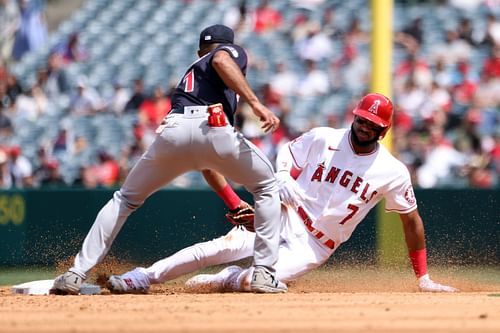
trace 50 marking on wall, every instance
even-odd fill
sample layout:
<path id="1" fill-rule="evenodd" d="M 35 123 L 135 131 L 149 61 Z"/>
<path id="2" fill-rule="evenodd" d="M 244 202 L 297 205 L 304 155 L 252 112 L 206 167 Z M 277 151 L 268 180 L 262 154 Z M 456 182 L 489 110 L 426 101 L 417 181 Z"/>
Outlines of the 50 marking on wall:
<path id="1" fill-rule="evenodd" d="M 0 195 L 0 225 L 5 225 L 9 223 L 16 225 L 20 225 L 24 222 L 25 214 L 25 201 L 22 195 L 14 194 L 12 195 Z"/>

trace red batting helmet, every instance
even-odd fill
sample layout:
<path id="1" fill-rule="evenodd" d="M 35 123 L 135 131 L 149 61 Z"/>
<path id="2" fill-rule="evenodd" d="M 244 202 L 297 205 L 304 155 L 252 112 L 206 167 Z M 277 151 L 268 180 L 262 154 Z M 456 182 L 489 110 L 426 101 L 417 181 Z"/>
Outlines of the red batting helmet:
<path id="1" fill-rule="evenodd" d="M 363 97 L 356 107 L 353 111 L 355 115 L 363 118 L 368 120 L 381 127 L 384 128 L 379 138 L 383 138 L 389 129 L 391 125 L 391 120 L 393 112 L 393 105 L 390 99 L 383 95 L 378 93 L 369 93 Z"/>

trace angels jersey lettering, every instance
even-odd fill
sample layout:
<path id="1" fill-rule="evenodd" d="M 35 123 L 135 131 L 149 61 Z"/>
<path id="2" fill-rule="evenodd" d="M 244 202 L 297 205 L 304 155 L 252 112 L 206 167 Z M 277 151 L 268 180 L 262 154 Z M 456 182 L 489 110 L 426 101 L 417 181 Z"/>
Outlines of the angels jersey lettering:
<path id="1" fill-rule="evenodd" d="M 351 146 L 349 136 L 350 129 L 336 129 L 320 127 L 306 133 L 288 144 L 296 167 L 302 171 L 296 180 L 309 199 L 302 203 L 302 207 L 313 221 L 312 226 L 326 235 L 338 244 L 344 242 L 349 238 L 356 227 L 368 213 L 382 198 L 386 199 L 385 210 L 400 213 L 409 213 L 417 207 L 409 173 L 405 165 L 394 157 L 383 145 L 379 144 L 377 149 L 373 152 L 368 154 L 356 154 Z"/>

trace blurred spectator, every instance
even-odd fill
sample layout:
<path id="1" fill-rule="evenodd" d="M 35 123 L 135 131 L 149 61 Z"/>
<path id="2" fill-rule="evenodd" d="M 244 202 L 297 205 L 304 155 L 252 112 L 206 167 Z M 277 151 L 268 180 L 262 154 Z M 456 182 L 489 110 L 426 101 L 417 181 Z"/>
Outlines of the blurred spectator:
<path id="1" fill-rule="evenodd" d="M 499 44 L 491 49 L 491 53 L 487 59 L 485 61 L 482 71 L 484 74 L 490 77 L 495 78 L 498 80 L 500 79 L 500 44 Z"/>
<path id="2" fill-rule="evenodd" d="M 16 76 L 9 72 L 7 72 L 6 89 L 6 94 L 7 94 L 10 101 L 8 106 L 13 106 L 11 105 L 15 104 L 17 98 L 23 91 L 23 90 L 16 77 Z"/>
<path id="3" fill-rule="evenodd" d="M 131 169 L 135 165 L 139 158 L 144 154 L 145 148 L 143 144 L 139 140 L 135 140 L 130 146 L 126 146 L 121 152 L 119 160 L 119 165 L 120 183 L 124 180 Z"/>
<path id="4" fill-rule="evenodd" d="M 357 46 L 368 43 L 371 39 L 370 35 L 367 31 L 363 30 L 360 23 L 360 19 L 357 17 L 352 17 L 349 25 L 345 33 L 345 34 L 344 38 L 348 40 L 353 43 L 356 47 Z"/>
<path id="5" fill-rule="evenodd" d="M 15 38 L 15 33 L 20 23 L 20 16 L 19 9 L 17 5 L 16 0 L 0 0 L 0 22 L 2 22 L 0 30 L 0 60 L 8 61 L 11 57 L 12 53 L 12 50 Z"/>
<path id="6" fill-rule="evenodd" d="M 425 161 L 422 166 L 418 168 L 417 173 L 418 181 L 418 185 L 423 188 L 429 188 L 445 184 L 450 185 L 453 181 L 452 174 L 453 170 L 458 170 L 466 165 L 467 161 L 466 156 L 455 149 L 445 138 L 442 128 L 436 127 L 432 127 L 430 133 L 430 141 L 427 145 L 430 149 L 425 157 Z"/>
<path id="7" fill-rule="evenodd" d="M 311 60 L 317 62 L 325 60 L 331 57 L 333 51 L 331 42 L 328 36 L 322 32 L 319 23 L 315 23 L 317 24 L 312 25 L 305 38 L 298 40 L 295 46 L 298 55 L 300 59 L 305 60 Z"/>
<path id="8" fill-rule="evenodd" d="M 127 104 L 130 99 L 129 92 L 118 82 L 113 82 L 113 92 L 108 101 L 107 102 L 107 108 L 112 112 L 120 116 L 124 111 Z"/>
<path id="9" fill-rule="evenodd" d="M 18 188 L 31 187 L 33 184 L 32 163 L 26 157 L 22 155 L 22 149 L 18 146 L 12 146 L 9 151 L 10 160 L 8 162 L 9 166 L 8 166 L 10 174 L 12 178 L 12 185 Z"/>
<path id="10" fill-rule="evenodd" d="M 312 10 L 317 10 L 322 7 L 319 7 L 326 1 L 324 0 L 291 0 L 291 4 L 292 3 L 294 7 L 314 11 Z"/>
<path id="11" fill-rule="evenodd" d="M 13 128 L 12 123 L 10 119 L 5 113 L 2 107 L 0 105 L 0 141 L 1 141 L 5 140 L 13 135 Z"/>
<path id="12" fill-rule="evenodd" d="M 418 18 L 413 19 L 409 25 L 403 28 L 403 30 L 395 34 L 395 41 L 403 45 L 410 53 L 414 53 L 418 51 L 423 42 L 422 18 L 418 17 Z"/>
<path id="13" fill-rule="evenodd" d="M 461 18 L 459 23 L 457 27 L 458 37 L 459 38 L 465 41 L 471 45 L 472 46 L 478 44 L 477 38 L 477 34 L 475 33 L 474 28 L 470 19 L 464 17 L 462 18 Z"/>
<path id="14" fill-rule="evenodd" d="M 500 79 L 495 79 L 493 78 L 485 72 L 482 73 L 474 94 L 472 105 L 480 110 L 483 119 L 481 121 L 481 135 L 493 135 L 500 122 L 500 114 L 498 109 L 500 106 L 500 94 L 498 93 L 500 90 Z"/>
<path id="15" fill-rule="evenodd" d="M 458 8 L 465 11 L 478 9 L 477 8 L 486 0 L 448 0 L 448 3 L 452 6 L 456 8 Z"/>
<path id="16" fill-rule="evenodd" d="M 55 139 L 53 144 L 52 151 L 54 155 L 63 154 L 67 151 L 68 147 L 67 142 L 68 137 L 67 135 L 67 131 L 65 128 L 61 128 L 58 133 Z"/>
<path id="17" fill-rule="evenodd" d="M 84 116 L 92 115 L 102 110 L 104 106 L 102 101 L 97 91 L 88 85 L 86 78 L 80 77 L 76 83 L 76 91 L 71 98 L 70 103 L 70 110 L 71 114 L 75 115 Z"/>
<path id="18" fill-rule="evenodd" d="M 263 104 L 267 106 L 274 114 L 281 118 L 290 110 L 281 94 L 272 88 L 272 87 L 268 82 L 261 87 L 260 92 L 259 92 L 262 98 Z"/>
<path id="19" fill-rule="evenodd" d="M 39 71 L 39 83 L 43 90 L 49 98 L 53 99 L 58 98 L 62 95 L 66 95 L 70 93 L 70 89 L 71 89 L 66 71 L 63 67 L 62 59 L 60 55 L 56 53 L 51 53 L 48 57 L 47 66 Z"/>
<path id="20" fill-rule="evenodd" d="M 496 45 L 500 45 L 500 22 L 493 13 L 488 14 L 486 19 L 487 23 L 485 28 L 480 39 L 480 44 L 485 45 L 489 47 L 493 47 Z"/>
<path id="21" fill-rule="evenodd" d="M 146 96 L 144 92 L 144 84 L 142 79 L 135 79 L 133 85 L 133 94 L 132 96 L 125 106 L 125 112 L 136 112 L 138 111 L 140 106 L 144 101 L 146 98 Z"/>
<path id="22" fill-rule="evenodd" d="M 412 20 L 422 10 L 416 5 L 421 1 L 404 1 L 398 4 L 405 13 L 399 20 L 408 20 L 401 31 L 395 33 L 396 48 L 392 84 L 396 105 L 393 127 L 394 146 L 400 158 L 408 167 L 417 187 L 421 178 L 424 186 L 459 185 L 479 187 L 499 186 L 500 162 L 498 143 L 500 131 L 500 45 L 500 29 L 498 0 L 457 0 L 463 4 L 454 7 L 454 2 L 437 0 L 426 4 L 436 10 Z M 267 105 L 282 118 L 282 129 L 272 134 L 263 134 L 257 119 L 246 111 L 247 106 L 241 102 L 236 125 L 272 158 L 278 145 L 312 126 L 329 125 L 343 127 L 352 110 L 351 100 L 369 89 L 371 69 L 368 44 L 371 37 L 368 31 L 371 18 L 363 16 L 365 11 L 355 12 L 351 2 L 315 0 L 279 1 L 236 0 L 227 5 L 215 0 L 211 4 L 228 9 L 219 16 L 228 25 L 243 30 L 242 38 L 248 43 L 248 72 L 252 85 L 263 88 L 259 91 Z M 97 112 L 104 109 L 114 113 L 124 132 L 134 137 L 119 134 L 127 143 L 121 152 L 119 178 L 125 175 L 154 135 L 154 130 L 168 108 L 168 93 L 147 98 L 142 79 L 135 80 L 133 90 L 113 83 L 117 68 L 123 68 L 123 78 L 128 81 L 131 71 L 149 76 L 152 71 L 141 59 L 148 58 L 150 49 L 143 48 L 136 54 L 141 63 L 140 69 L 123 55 L 134 56 L 127 50 L 142 47 L 146 44 L 130 44 L 126 30 L 120 49 L 96 62 L 66 66 L 62 56 L 69 62 L 80 61 L 85 53 L 76 33 L 59 42 L 47 59 L 47 66 L 38 70 L 37 83 L 33 83 L 32 74 L 43 61 L 44 51 L 13 65 L 23 87 L 0 59 L 0 145 L 20 142 L 47 146 L 60 165 L 52 170 L 48 164 L 45 172 L 53 171 L 56 178 L 59 166 L 67 183 L 99 186 L 96 166 L 88 167 L 96 160 L 95 149 L 98 139 L 85 131 L 95 129 L 95 120 L 66 117 L 68 124 L 46 121 L 54 116 L 64 116 L 56 111 L 69 109 L 77 114 L 100 116 Z M 24 136 L 27 130 L 20 118 L 33 120 L 47 129 L 38 142 L 28 143 Z M 5 31 L 16 15 L 12 0 L 0 0 L 0 31 Z M 71 76 L 75 74 L 103 75 L 102 91 L 93 90 L 87 82 Z M 77 20 L 80 36 L 94 36 L 94 26 Z M 73 128 L 74 121 L 81 121 L 90 127 L 80 130 Z M 452 164 L 457 156 L 464 157 L 465 164 Z M 171 71 L 166 70 L 164 82 L 172 82 Z M 303 45 L 301 55 L 293 51 L 300 41 Z M 30 0 L 29 4 L 34 6 L 46 0 Z M 111 38 L 103 34 L 103 42 L 112 42 Z M 444 166 L 435 168 L 433 164 L 443 162 Z M 26 152 L 34 150 L 32 146 L 25 146 Z M 290 133 L 287 124 L 298 133 Z M 44 114 L 43 110 L 56 110 Z M 65 31 L 58 36 L 68 36 Z M 440 132 L 441 142 L 436 138 Z"/>
<path id="23" fill-rule="evenodd" d="M 329 84 L 328 77 L 325 72 L 317 69 L 314 61 L 308 60 L 305 62 L 306 66 L 306 72 L 304 76 L 300 78 L 297 91 L 297 95 L 301 97 L 306 97 L 319 96 L 328 93 L 329 89 Z"/>
<path id="24" fill-rule="evenodd" d="M 34 85 L 28 90 L 24 93 L 17 97 L 14 110 L 16 117 L 32 121 L 36 121 L 41 115 L 47 112 L 48 104 L 48 100 L 46 96 L 42 90 L 38 85 Z"/>
<path id="25" fill-rule="evenodd" d="M 98 164 L 90 166 L 84 170 L 84 185 L 88 188 L 92 188 L 101 186 L 106 187 L 110 187 L 116 185 L 120 177 L 119 171 L 120 171 L 119 165 L 117 161 L 113 159 L 113 157 L 106 152 L 101 150 L 98 155 Z"/>
<path id="26" fill-rule="evenodd" d="M 414 120 L 414 124 L 418 124 L 424 119 L 426 115 L 422 114 L 423 108 L 428 99 L 428 94 L 425 89 L 422 88 L 415 83 L 415 78 L 411 76 L 407 78 L 407 80 L 402 91 L 400 91 L 397 97 L 396 101 L 397 105 L 402 109 L 400 110 L 408 115 Z"/>
<path id="27" fill-rule="evenodd" d="M 441 87 L 448 88 L 452 86 L 453 84 L 453 71 L 451 70 L 451 66 L 447 65 L 443 58 L 438 58 L 435 62 L 433 72 L 434 81 Z"/>
<path id="28" fill-rule="evenodd" d="M 328 38 L 332 39 L 339 38 L 344 35 L 344 33 L 340 28 L 338 23 L 336 22 L 335 17 L 335 11 L 333 7 L 327 7 L 324 11 L 322 17 L 321 26 L 321 30 Z"/>
<path id="29" fill-rule="evenodd" d="M 281 26 L 283 18 L 280 12 L 272 7 L 269 0 L 261 0 L 258 6 L 253 12 L 253 28 L 254 32 L 259 33 L 263 33 L 275 30 Z"/>
<path id="30" fill-rule="evenodd" d="M 40 148 L 37 153 L 38 161 L 38 167 L 36 167 L 33 173 L 34 182 L 35 186 L 40 187 L 44 187 L 51 186 L 56 187 L 66 185 L 59 171 L 59 164 L 57 160 L 48 156 L 44 148 Z"/>
<path id="31" fill-rule="evenodd" d="M 460 61 L 469 61 L 472 53 L 472 49 L 470 45 L 464 40 L 459 38 L 458 32 L 454 30 L 447 30 L 446 33 L 446 38 L 444 43 L 433 46 L 433 50 L 431 56 L 434 60 L 438 59 L 442 59 L 448 64 L 454 64 Z"/>
<path id="32" fill-rule="evenodd" d="M 306 38 L 313 27 L 318 24 L 317 21 L 312 20 L 310 16 L 305 13 L 299 12 L 293 19 L 291 23 L 291 29 L 290 36 L 293 43 L 296 44 L 297 42 Z"/>
<path id="33" fill-rule="evenodd" d="M 276 66 L 274 74 L 271 79 L 270 84 L 272 89 L 281 95 L 287 97 L 292 96 L 296 92 L 298 83 L 298 78 L 296 74 L 292 71 L 288 70 L 287 66 L 285 62 L 279 62 Z"/>
<path id="34" fill-rule="evenodd" d="M 56 160 L 49 160 L 45 166 L 46 168 L 46 172 L 45 176 L 40 179 L 40 181 L 39 185 L 42 187 L 57 187 L 66 186 L 66 184 L 63 179 L 60 173 L 59 164 Z"/>
<path id="35" fill-rule="evenodd" d="M 7 189 L 11 188 L 12 184 L 12 181 L 9 169 L 8 159 L 9 159 L 7 154 L 1 146 L 0 149 L 0 189 Z"/>
<path id="36" fill-rule="evenodd" d="M 417 171 L 422 165 L 425 160 L 425 145 L 424 140 L 422 140 L 421 133 L 415 130 L 411 130 L 406 129 L 402 131 L 397 122 L 395 122 L 395 126 L 393 130 L 393 148 L 396 155 L 407 167 L 411 176 L 412 182 L 415 186 L 419 186 Z"/>
<path id="37" fill-rule="evenodd" d="M 335 90 L 347 90 L 352 91 L 353 94 L 361 94 L 364 89 L 366 88 L 370 78 L 370 72 L 371 66 L 368 58 L 365 57 L 358 51 L 353 39 L 346 37 L 344 39 L 344 43 L 341 56 L 332 62 L 330 68 L 333 72 L 330 74 L 332 87 Z"/>
<path id="38" fill-rule="evenodd" d="M 410 79 L 417 87 L 422 88 L 430 88 L 432 81 L 432 72 L 427 62 L 422 58 L 418 56 L 414 53 L 409 53 L 404 61 L 397 65 L 394 76 L 394 89 L 398 94 L 406 85 Z"/>
<path id="39" fill-rule="evenodd" d="M 12 52 L 12 56 L 15 61 L 20 60 L 26 52 L 34 51 L 45 45 L 47 41 L 47 28 L 43 11 L 43 8 L 41 8 L 36 4 L 34 0 L 18 0 L 21 16 L 20 22 L 15 34 L 15 39 Z"/>
<path id="40" fill-rule="evenodd" d="M 142 139 L 145 145 L 149 145 L 154 139 L 156 135 L 155 131 L 163 119 L 171 109 L 171 102 L 170 97 L 165 94 L 164 90 L 161 86 L 157 86 L 154 90 L 153 94 L 150 98 L 146 98 L 140 106 L 138 116 L 139 124 L 142 128 L 143 135 Z"/>
<path id="41" fill-rule="evenodd" d="M 448 91 L 448 90 L 442 87 L 436 82 L 434 81 L 429 92 L 429 99 L 427 105 L 431 113 L 437 110 L 441 110 L 446 112 L 450 112 L 452 105 L 452 101 L 451 96 Z"/>
<path id="42" fill-rule="evenodd" d="M 13 103 L 10 97 L 7 92 L 7 82 L 4 80 L 0 80 L 0 109 L 7 111 L 11 107 Z"/>
<path id="43" fill-rule="evenodd" d="M 241 0 L 238 5 L 232 6 L 228 8 L 224 14 L 223 20 L 223 24 L 227 26 L 232 28 L 235 32 L 243 30 L 247 24 L 248 19 L 248 15 L 247 0 Z"/>
<path id="44" fill-rule="evenodd" d="M 7 75 L 7 71 L 8 73 L 7 67 L 4 60 L 0 57 L 0 82 L 2 82 L 6 81 Z"/>
<path id="45" fill-rule="evenodd" d="M 470 68 L 469 63 L 465 62 L 461 62 L 457 64 L 457 72 L 456 70 L 457 78 L 455 81 L 459 82 L 452 89 L 452 96 L 454 103 L 453 112 L 459 116 L 463 114 L 466 107 L 471 104 L 477 88 L 477 84 L 469 78 Z"/>
<path id="46" fill-rule="evenodd" d="M 66 42 L 61 45 L 56 46 L 53 53 L 58 53 L 64 63 L 67 64 L 74 62 L 79 62 L 84 61 L 88 59 L 88 53 L 85 49 L 79 42 L 79 34 L 76 32 L 70 34 Z"/>

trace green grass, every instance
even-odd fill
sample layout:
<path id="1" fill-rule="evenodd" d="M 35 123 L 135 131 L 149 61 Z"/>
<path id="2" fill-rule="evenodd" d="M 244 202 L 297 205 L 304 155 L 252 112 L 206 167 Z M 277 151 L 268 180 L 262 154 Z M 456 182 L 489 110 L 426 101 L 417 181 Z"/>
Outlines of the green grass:
<path id="1" fill-rule="evenodd" d="M 16 267 L 12 268 L 0 268 L 0 286 L 20 284 L 21 283 L 37 280 L 51 279 L 55 278 L 56 273 L 54 269 L 50 269 L 45 267 Z"/>

